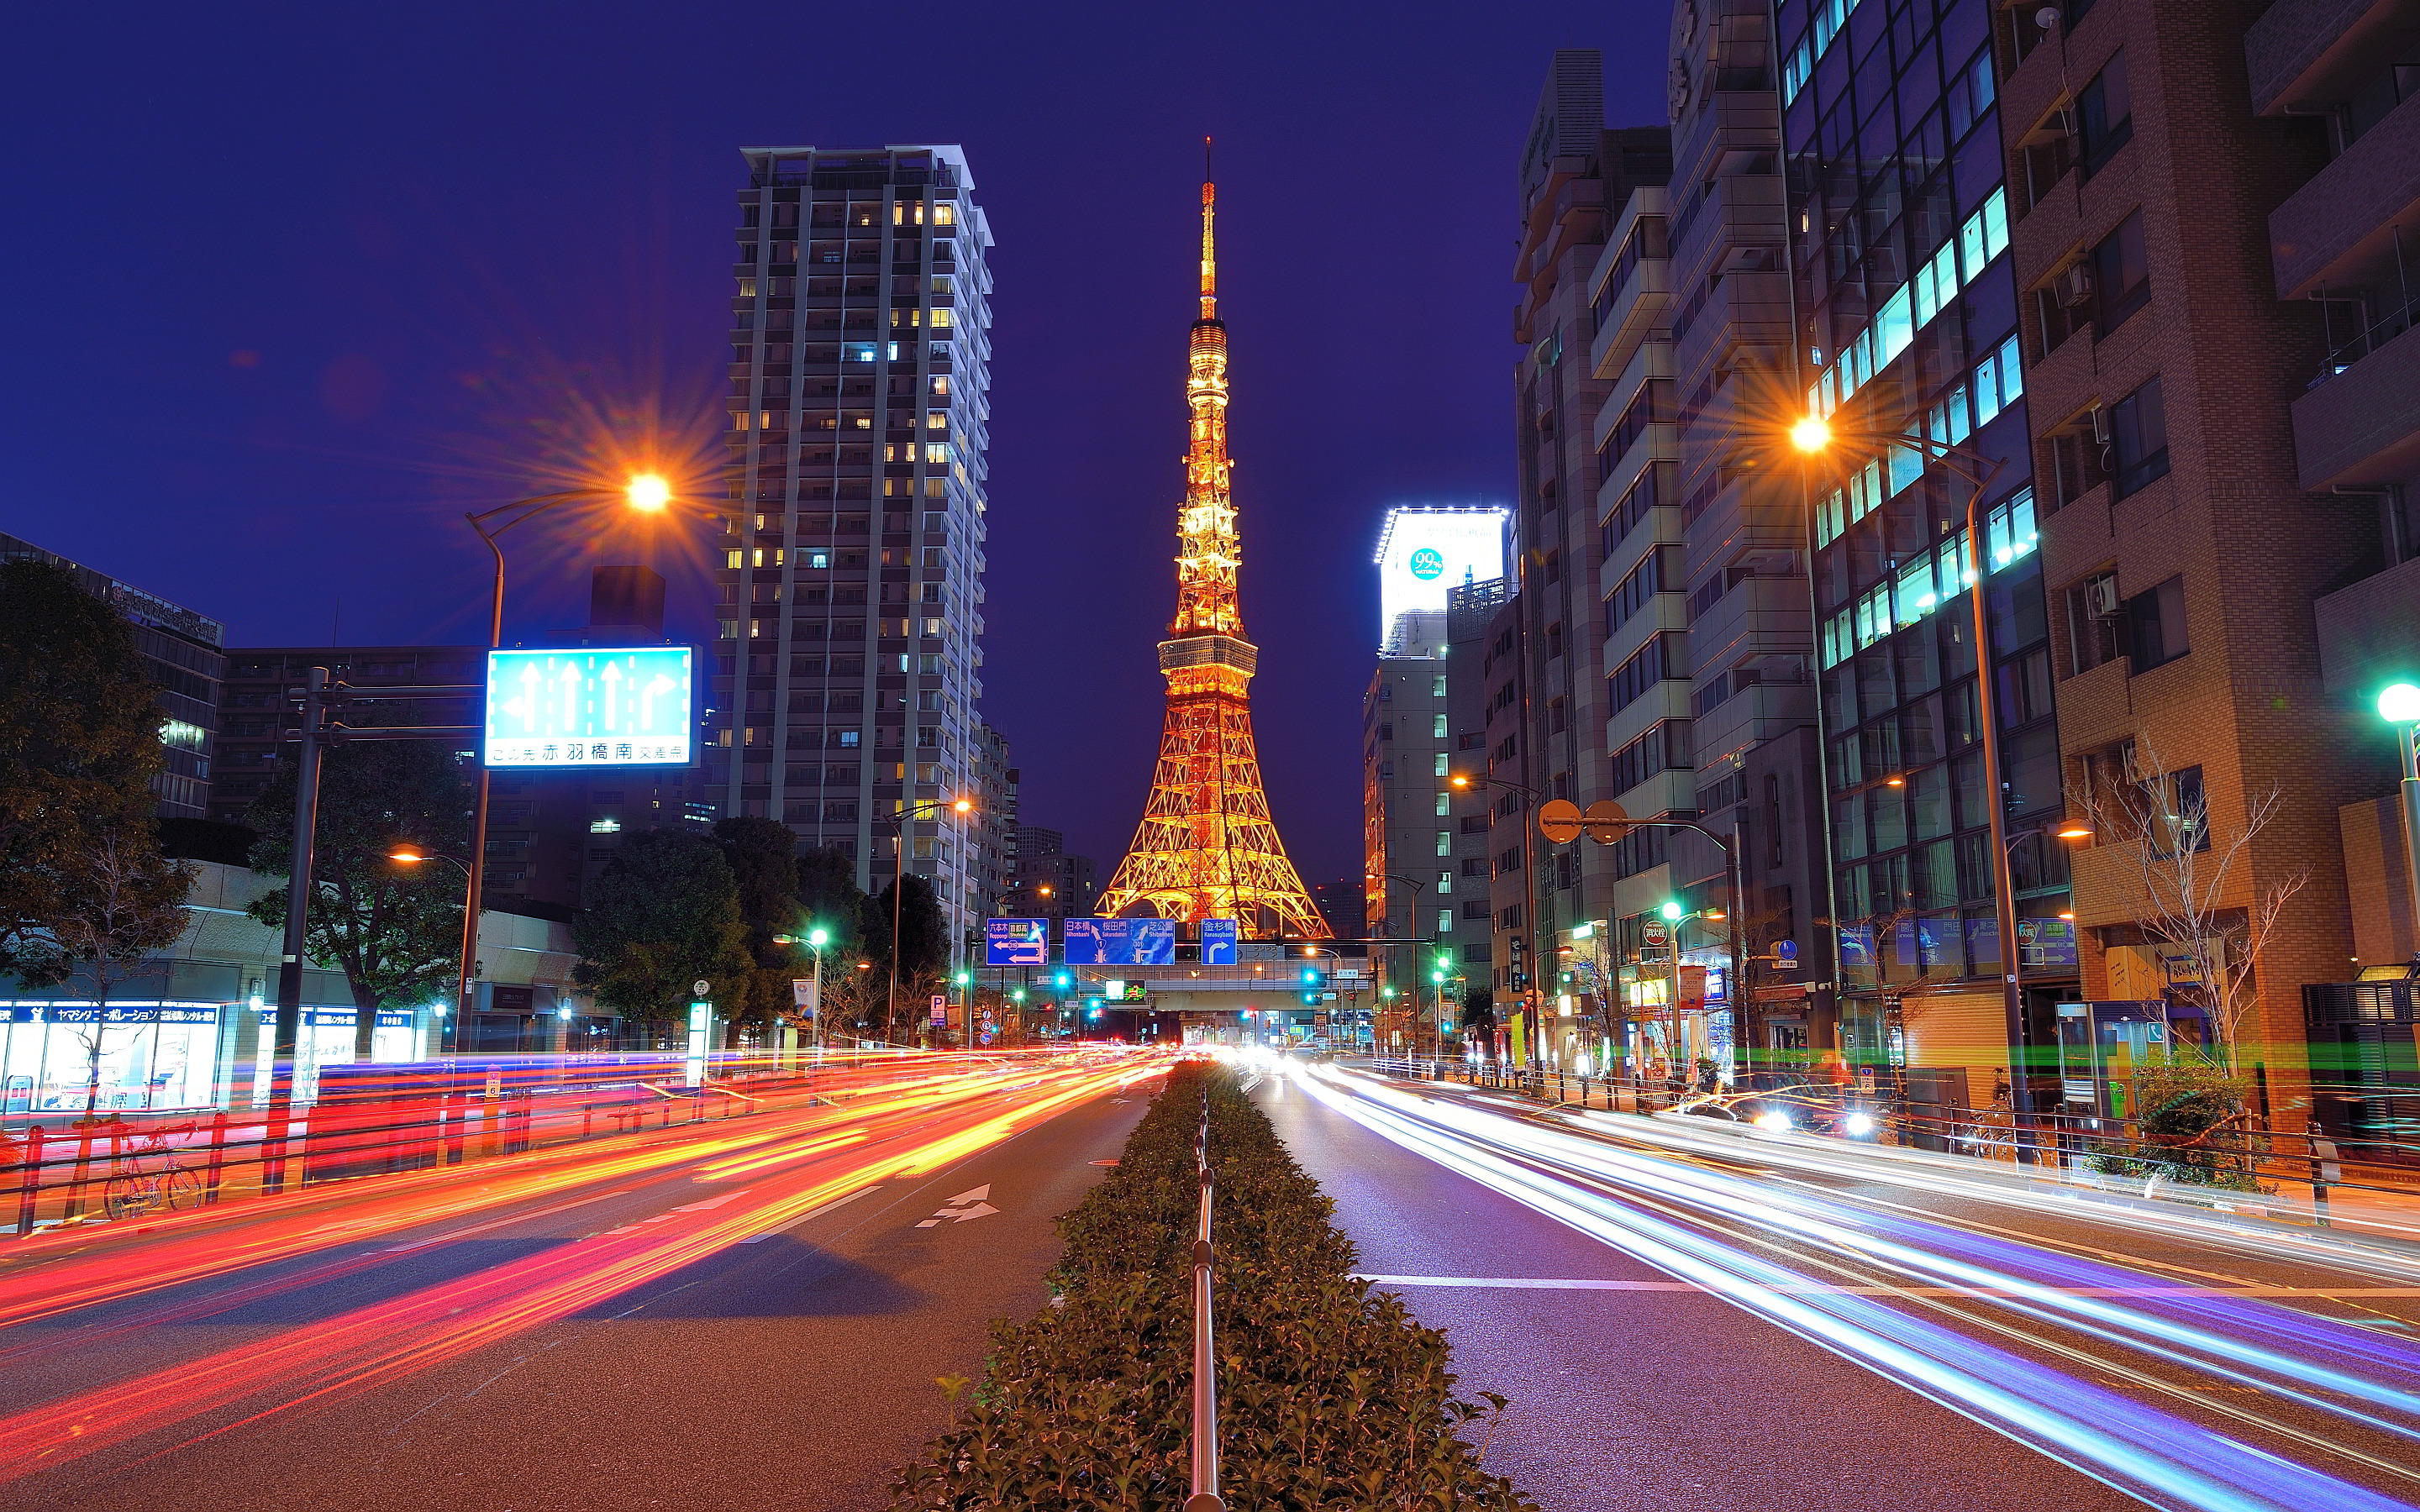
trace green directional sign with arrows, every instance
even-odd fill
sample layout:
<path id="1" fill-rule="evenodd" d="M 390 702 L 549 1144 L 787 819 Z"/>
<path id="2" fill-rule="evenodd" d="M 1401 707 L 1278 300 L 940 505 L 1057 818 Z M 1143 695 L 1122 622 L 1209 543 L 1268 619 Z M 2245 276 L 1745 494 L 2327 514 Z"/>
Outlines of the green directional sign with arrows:
<path id="1" fill-rule="evenodd" d="M 490 768 L 615 767 L 690 764 L 694 758 L 692 650 L 683 645 L 611 649 L 496 650 L 489 652 L 482 757 Z"/>

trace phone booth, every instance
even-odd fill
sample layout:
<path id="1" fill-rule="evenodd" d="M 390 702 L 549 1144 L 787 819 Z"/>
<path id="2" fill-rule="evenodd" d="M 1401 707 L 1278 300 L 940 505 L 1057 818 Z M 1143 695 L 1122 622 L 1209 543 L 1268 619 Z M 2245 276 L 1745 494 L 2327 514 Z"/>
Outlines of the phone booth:
<path id="1" fill-rule="evenodd" d="M 2057 1047 L 2062 1095 L 2069 1110 L 2099 1117 L 2122 1119 L 2133 1116 L 2131 1081 L 2137 1067 L 2153 1058 L 2165 1059 L 2172 1048 L 2168 1003 L 2153 1000 L 2056 1004 Z"/>

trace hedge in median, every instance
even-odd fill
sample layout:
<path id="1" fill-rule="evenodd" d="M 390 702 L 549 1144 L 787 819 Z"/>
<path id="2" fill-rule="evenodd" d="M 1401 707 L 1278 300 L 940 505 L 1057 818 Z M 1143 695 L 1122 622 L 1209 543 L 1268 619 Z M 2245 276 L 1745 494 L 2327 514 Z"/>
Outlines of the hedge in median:
<path id="1" fill-rule="evenodd" d="M 1067 1250 L 1051 1278 L 1059 1296 L 1030 1321 L 996 1323 L 986 1378 L 960 1422 L 903 1472 L 894 1490 L 897 1512 L 1178 1507 L 1189 1490 L 1193 1234 L 1199 1203 L 1192 1145 L 1207 1093 L 1215 1194 L 1216 1275 L 1222 1493 L 1230 1507 L 1262 1509 L 1534 1508 L 1508 1481 L 1483 1472 L 1458 1429 L 1487 1411 L 1454 1396 L 1445 1336 L 1412 1320 L 1400 1301 L 1353 1278 L 1355 1246 L 1328 1222 L 1333 1206 L 1288 1156 L 1270 1124 L 1224 1067 L 1180 1063 L 1109 1176 L 1062 1224 Z"/>

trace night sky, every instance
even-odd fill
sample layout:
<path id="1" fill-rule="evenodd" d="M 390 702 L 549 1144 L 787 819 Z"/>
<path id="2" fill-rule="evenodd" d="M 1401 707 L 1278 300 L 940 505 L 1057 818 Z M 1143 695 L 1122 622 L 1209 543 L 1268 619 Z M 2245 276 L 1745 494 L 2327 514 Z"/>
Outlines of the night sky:
<path id="1" fill-rule="evenodd" d="M 463 643 L 479 638 L 487 562 L 460 514 L 615 461 L 620 449 L 663 448 L 709 485 L 719 465 L 739 147 L 963 143 L 997 239 L 985 700 L 1023 768 L 1022 815 L 1112 865 L 1140 813 L 1160 716 L 1154 646 L 1171 612 L 1200 144 L 1218 138 L 1222 313 L 1231 329 L 1247 630 L 1263 648 L 1256 720 L 1279 824 L 1308 879 L 1358 874 L 1358 706 L 1377 633 L 1371 551 L 1388 503 L 1511 501 L 1512 244 L 1519 150 L 1554 46 L 1604 47 L 1611 125 L 1662 120 L 1667 3 L 1101 5 L 338 4 L 29 7 L 12 22 L 6 235 L 0 238 L 0 527 L 226 622 L 231 644 Z M 710 633 L 706 528 L 641 536 L 595 517 L 548 522 L 516 544 L 506 637 L 582 624 L 589 563 L 649 559 L 672 577 L 681 632 Z"/>

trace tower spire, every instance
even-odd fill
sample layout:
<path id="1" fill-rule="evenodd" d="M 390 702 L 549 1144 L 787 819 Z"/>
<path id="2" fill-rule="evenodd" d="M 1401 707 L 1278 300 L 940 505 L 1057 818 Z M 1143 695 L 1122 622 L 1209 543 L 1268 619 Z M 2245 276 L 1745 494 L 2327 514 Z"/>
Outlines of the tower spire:
<path id="1" fill-rule="evenodd" d="M 1247 691 L 1259 649 L 1243 638 L 1237 590 L 1240 552 L 1225 426 L 1228 401 L 1226 329 L 1217 316 L 1214 229 L 1215 183 L 1209 179 L 1205 137 L 1199 317 L 1190 330 L 1186 396 L 1189 432 L 1185 496 L 1178 514 L 1177 610 L 1157 653 L 1169 693 L 1161 746 L 1144 816 L 1125 855 L 1095 905 L 1109 917 L 1139 910 L 1177 919 L 1234 918 L 1249 938 L 1326 939 L 1331 936 L 1271 822 L 1251 730 Z"/>
<path id="2" fill-rule="evenodd" d="M 1216 309 L 1217 297 L 1214 227 L 1215 208 L 1215 183 L 1210 175 L 1210 153 L 1211 138 L 1204 137 L 1204 180 L 1202 191 L 1202 234 L 1200 273 L 1201 322 L 1212 322 L 1217 319 Z"/>

